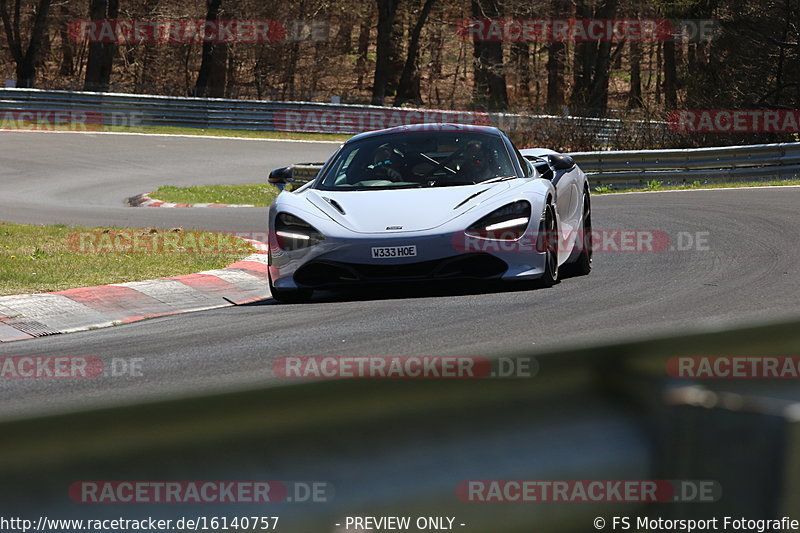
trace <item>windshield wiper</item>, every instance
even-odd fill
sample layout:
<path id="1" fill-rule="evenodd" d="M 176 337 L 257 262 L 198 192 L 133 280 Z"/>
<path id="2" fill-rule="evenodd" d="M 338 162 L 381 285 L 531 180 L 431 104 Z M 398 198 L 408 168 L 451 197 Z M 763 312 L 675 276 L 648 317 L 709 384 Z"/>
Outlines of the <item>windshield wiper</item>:
<path id="1" fill-rule="evenodd" d="M 506 176 L 494 178 L 484 181 L 479 182 L 473 181 L 457 181 L 445 180 L 441 181 L 437 180 L 430 181 L 428 185 L 430 187 L 455 186 L 476 185 L 482 185 L 491 183 L 496 182 L 504 181 L 519 178 L 515 175 L 510 176 Z"/>
<path id="2" fill-rule="evenodd" d="M 475 185 L 476 183 L 472 181 L 442 181 L 440 182 L 435 180 L 429 183 L 428 187 L 441 187 L 458 186 Z"/>

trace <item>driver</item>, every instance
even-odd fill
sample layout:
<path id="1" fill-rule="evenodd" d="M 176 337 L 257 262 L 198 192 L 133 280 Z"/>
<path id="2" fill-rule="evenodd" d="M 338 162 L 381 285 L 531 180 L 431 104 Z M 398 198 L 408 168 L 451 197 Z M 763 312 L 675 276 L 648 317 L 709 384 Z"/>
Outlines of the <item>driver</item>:
<path id="1" fill-rule="evenodd" d="M 403 177 L 399 170 L 399 165 L 397 162 L 397 155 L 390 144 L 386 143 L 379 146 L 375 151 L 373 155 L 373 163 L 367 166 L 367 170 L 372 179 L 385 179 L 393 181 L 402 181 Z"/>
<path id="2" fill-rule="evenodd" d="M 471 181 L 483 181 L 493 177 L 490 162 L 491 157 L 490 152 L 481 140 L 473 140 L 468 142 L 464 152 L 464 157 L 457 174 L 458 177 Z"/>

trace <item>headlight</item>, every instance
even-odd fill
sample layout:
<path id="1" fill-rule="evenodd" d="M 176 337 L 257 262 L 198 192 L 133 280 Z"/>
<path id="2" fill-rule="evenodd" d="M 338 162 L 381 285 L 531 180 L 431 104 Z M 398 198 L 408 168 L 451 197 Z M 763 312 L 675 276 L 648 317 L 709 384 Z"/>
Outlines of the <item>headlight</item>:
<path id="1" fill-rule="evenodd" d="M 305 248 L 317 244 L 324 239 L 324 236 L 315 228 L 300 218 L 287 213 L 280 213 L 276 216 L 275 231 L 278 245 L 281 249 L 289 251 Z"/>
<path id="2" fill-rule="evenodd" d="M 499 240 L 516 240 L 522 237 L 528 226 L 531 215 L 531 204 L 526 201 L 518 201 L 500 208 L 479 220 L 469 227 L 465 232 L 471 236 Z"/>

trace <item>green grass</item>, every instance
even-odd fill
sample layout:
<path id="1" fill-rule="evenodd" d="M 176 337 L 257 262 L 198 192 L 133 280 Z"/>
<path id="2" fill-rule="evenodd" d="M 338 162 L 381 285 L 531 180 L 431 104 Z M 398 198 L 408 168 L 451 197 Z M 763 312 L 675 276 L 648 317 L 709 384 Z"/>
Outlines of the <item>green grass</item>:
<path id="1" fill-rule="evenodd" d="M 279 192 L 274 186 L 266 184 L 253 184 L 249 185 L 216 185 L 183 187 L 171 186 L 162 186 L 148 195 L 152 198 L 171 203 L 210 203 L 233 204 L 249 204 L 259 206 L 268 206 Z"/>
<path id="2" fill-rule="evenodd" d="M 267 184 L 256 184 L 252 185 L 217 185 L 184 187 L 164 186 L 149 194 L 152 198 L 170 203 L 211 203 L 234 204 L 249 204 L 257 206 L 269 206 L 279 192 L 276 188 Z M 602 185 L 593 187 L 593 192 L 599 194 L 606 194 L 628 192 L 676 190 L 715 188 L 731 188 L 761 186 L 800 185 L 800 179 L 796 180 L 780 180 L 749 182 L 704 183 L 695 180 L 692 184 L 672 185 L 665 185 L 662 181 L 653 180 L 642 187 L 629 187 L 617 189 L 612 185 Z"/>
<path id="3" fill-rule="evenodd" d="M 0 295 L 50 292 L 79 287 L 110 284 L 166 277 L 225 267 L 253 252 L 249 245 L 225 235 L 181 230 L 98 228 L 73 227 L 61 225 L 44 226 L 0 223 Z M 157 247 L 159 251 L 123 252 L 134 244 L 136 238 L 143 249 L 153 243 L 177 243 Z"/>
<path id="4" fill-rule="evenodd" d="M 654 180 L 646 184 L 645 187 L 629 187 L 616 189 L 613 185 L 603 185 L 594 187 L 593 192 L 597 194 L 606 194 L 647 191 L 686 190 L 699 189 L 714 189 L 731 188 L 800 185 L 800 179 L 792 179 L 790 180 L 746 181 L 710 183 L 703 183 L 696 181 L 690 184 L 672 185 L 666 185 L 661 182 Z"/>
<path id="5" fill-rule="evenodd" d="M 647 182 L 644 189 L 647 191 L 654 191 L 661 190 L 664 181 L 652 180 L 648 182 Z"/>

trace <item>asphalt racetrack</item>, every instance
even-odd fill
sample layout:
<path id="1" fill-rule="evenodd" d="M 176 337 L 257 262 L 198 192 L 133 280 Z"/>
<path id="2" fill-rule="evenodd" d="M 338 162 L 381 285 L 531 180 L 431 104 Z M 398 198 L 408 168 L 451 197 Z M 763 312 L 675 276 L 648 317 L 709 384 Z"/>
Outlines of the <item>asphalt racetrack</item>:
<path id="1" fill-rule="evenodd" d="M 279 305 L 271 300 L 256 304 L 161 318 L 123 326 L 0 345 L 0 356 L 43 355 L 91 355 L 105 360 L 142 358 L 142 377 L 89 380 L 2 380 L 0 387 L 0 419 L 259 385 L 273 381 L 272 360 L 284 355 L 484 355 L 526 348 L 540 349 L 591 342 L 612 341 L 749 320 L 767 320 L 796 315 L 800 306 L 800 188 L 789 187 L 593 196 L 593 218 L 595 231 L 629 230 L 666 232 L 672 249 L 655 252 L 597 251 L 593 271 L 588 277 L 565 279 L 551 289 L 533 290 L 511 286 L 404 286 L 351 293 L 324 293 L 304 305 Z M 124 135 L 0 133 L 0 220 L 29 223 L 177 227 L 227 231 L 266 231 L 266 208 L 163 209 L 125 207 L 124 199 L 164 184 L 262 183 L 271 168 L 293 163 L 325 160 L 338 144 Z"/>

